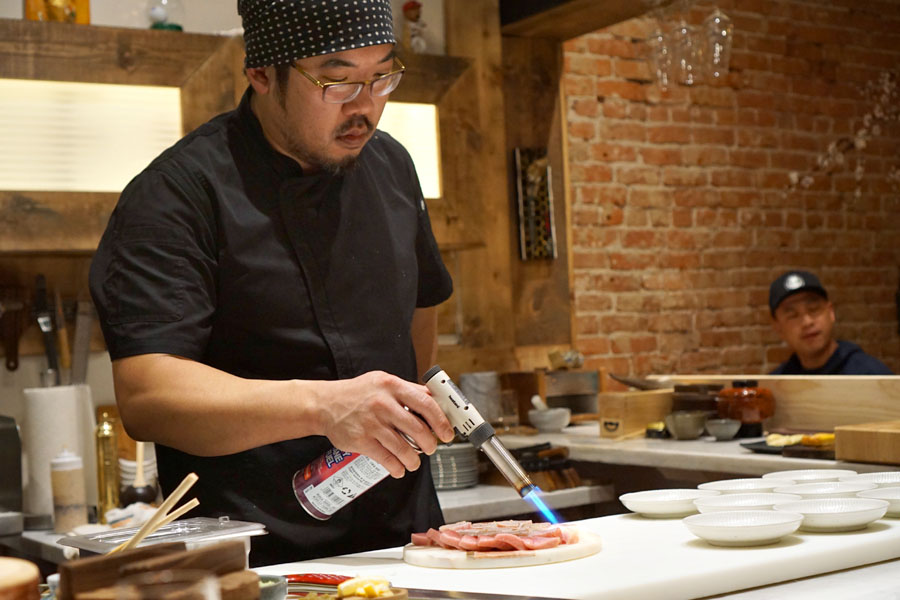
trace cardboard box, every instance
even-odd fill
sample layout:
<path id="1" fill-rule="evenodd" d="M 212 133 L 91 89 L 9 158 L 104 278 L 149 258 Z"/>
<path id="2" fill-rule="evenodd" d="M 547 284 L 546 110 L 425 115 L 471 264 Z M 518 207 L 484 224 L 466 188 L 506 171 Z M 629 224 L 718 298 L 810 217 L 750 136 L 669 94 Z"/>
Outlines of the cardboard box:
<path id="1" fill-rule="evenodd" d="M 600 438 L 619 439 L 643 435 L 649 423 L 663 420 L 672 410 L 673 389 L 662 389 L 658 390 L 617 392 L 606 392 L 599 394 L 598 399 L 600 422 Z"/>
<path id="2" fill-rule="evenodd" d="M 883 421 L 877 422 L 839 426 L 835 428 L 835 456 L 837 460 L 856 462 L 865 462 L 885 464 L 900 465 L 900 421 Z"/>

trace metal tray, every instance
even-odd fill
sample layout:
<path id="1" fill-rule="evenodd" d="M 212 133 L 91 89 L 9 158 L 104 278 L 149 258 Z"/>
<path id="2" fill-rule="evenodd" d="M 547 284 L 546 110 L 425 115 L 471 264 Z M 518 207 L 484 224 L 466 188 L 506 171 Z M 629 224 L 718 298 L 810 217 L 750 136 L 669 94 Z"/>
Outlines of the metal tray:
<path id="1" fill-rule="evenodd" d="M 266 533 L 264 525 L 260 523 L 231 520 L 227 517 L 212 518 L 208 517 L 197 517 L 188 519 L 174 521 L 160 528 L 143 540 L 139 546 L 165 542 L 206 543 L 228 538 L 261 535 Z M 61 537 L 58 541 L 59 544 L 98 554 L 104 554 L 131 538 L 139 529 L 139 527 L 106 531 L 87 535 Z"/>

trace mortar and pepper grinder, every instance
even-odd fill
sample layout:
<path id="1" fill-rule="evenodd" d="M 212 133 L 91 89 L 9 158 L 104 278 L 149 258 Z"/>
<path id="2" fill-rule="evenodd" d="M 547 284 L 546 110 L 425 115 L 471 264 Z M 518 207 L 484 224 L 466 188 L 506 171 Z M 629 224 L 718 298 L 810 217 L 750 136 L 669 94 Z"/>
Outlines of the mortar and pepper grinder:
<path id="1" fill-rule="evenodd" d="M 763 422 L 775 414 L 775 400 L 771 390 L 758 386 L 758 380 L 736 380 L 732 382 L 732 387 L 721 390 L 718 395 L 717 410 L 719 417 L 738 420 L 742 423 L 736 438 L 759 437 L 763 436 Z"/>

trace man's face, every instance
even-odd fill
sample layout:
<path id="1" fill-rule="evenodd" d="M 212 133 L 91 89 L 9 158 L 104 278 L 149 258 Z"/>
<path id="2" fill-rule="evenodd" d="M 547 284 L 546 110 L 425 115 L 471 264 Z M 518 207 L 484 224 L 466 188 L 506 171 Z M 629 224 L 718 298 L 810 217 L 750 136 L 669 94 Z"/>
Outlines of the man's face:
<path id="1" fill-rule="evenodd" d="M 774 329 L 799 357 L 816 356 L 826 351 L 831 344 L 835 315 L 832 303 L 815 292 L 804 291 L 791 295 L 777 307 L 774 316 Z"/>
<path id="2" fill-rule="evenodd" d="M 351 165 L 373 134 L 389 96 L 373 97 L 368 85 L 352 101 L 342 104 L 333 104 L 323 101 L 323 89 L 292 68 L 285 88 L 281 90 L 275 90 L 267 104 L 268 124 L 262 124 L 268 137 L 278 149 L 297 159 L 305 169 L 338 171 Z M 350 50 L 298 60 L 297 65 L 322 83 L 368 81 L 391 71 L 394 63 L 393 45 L 387 44 Z"/>

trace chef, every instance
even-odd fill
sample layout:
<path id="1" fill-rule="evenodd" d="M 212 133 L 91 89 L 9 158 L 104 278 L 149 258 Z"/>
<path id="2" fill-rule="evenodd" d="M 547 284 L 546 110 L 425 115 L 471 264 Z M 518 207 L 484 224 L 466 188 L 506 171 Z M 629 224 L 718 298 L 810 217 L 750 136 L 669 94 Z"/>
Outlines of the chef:
<path id="1" fill-rule="evenodd" d="M 156 442 L 162 492 L 169 493 L 191 471 L 200 476 L 191 492 L 201 503 L 193 515 L 221 516 L 263 523 L 269 534 L 253 540 L 250 561 L 255 566 L 402 545 L 411 534 L 443 523 L 428 465 L 401 436 L 407 435 L 427 454 L 452 436 L 451 426 L 418 378 L 434 362 L 436 351 L 436 306 L 451 296 L 452 284 L 437 247 L 413 164 L 406 150 L 390 136 L 375 129 L 391 91 L 400 83 L 404 67 L 395 54 L 390 0 L 238 0 L 246 47 L 245 70 L 249 85 L 237 109 L 210 120 L 161 154 L 123 190 L 91 266 L 90 284 L 111 358 L 118 406 L 127 431 L 136 439 Z M 310 517 L 294 498 L 291 476 L 332 446 L 374 458 L 392 474 L 325 522 Z"/>

